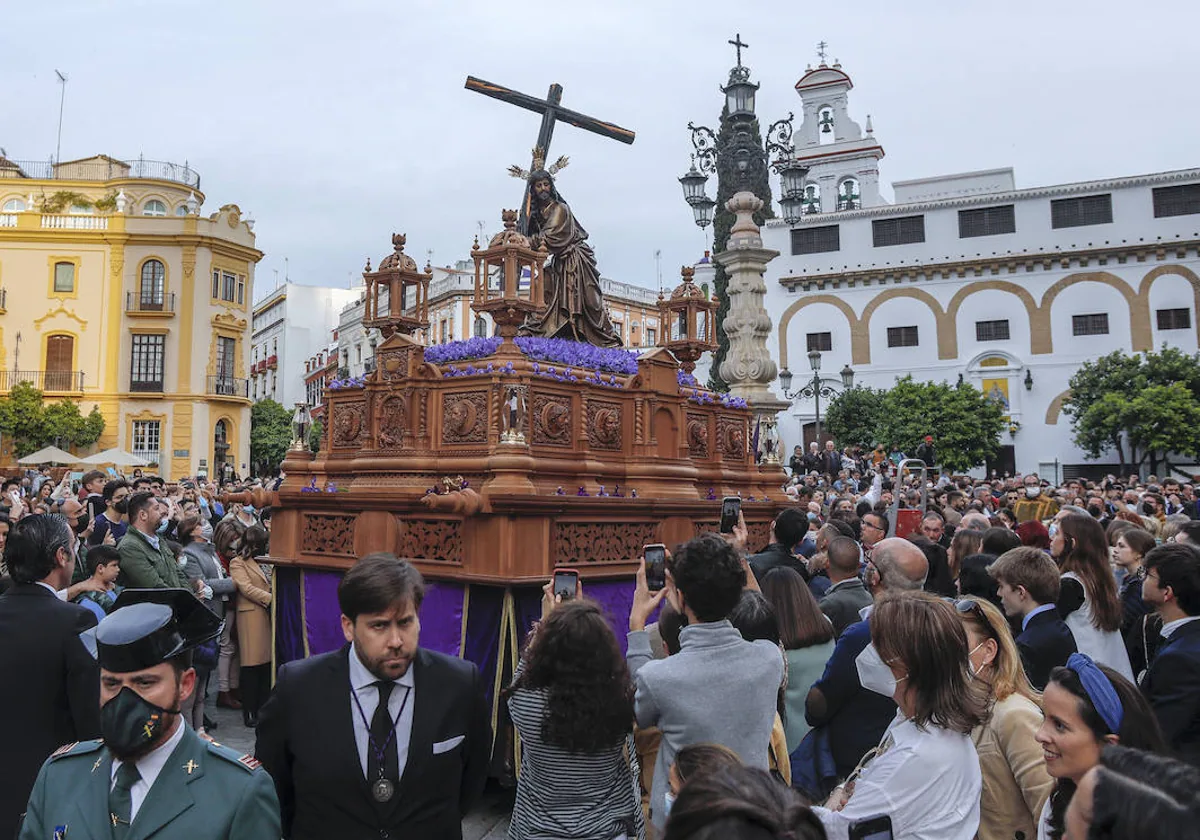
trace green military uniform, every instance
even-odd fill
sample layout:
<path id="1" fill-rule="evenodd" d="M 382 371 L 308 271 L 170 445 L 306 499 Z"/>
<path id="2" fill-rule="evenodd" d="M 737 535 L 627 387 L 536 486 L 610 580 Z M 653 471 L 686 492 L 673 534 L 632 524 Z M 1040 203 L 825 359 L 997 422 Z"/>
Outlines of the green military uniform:
<path id="1" fill-rule="evenodd" d="M 202 739 L 180 719 L 178 725 L 187 727 L 129 826 L 126 840 L 140 840 L 152 836 L 157 840 L 275 840 L 281 836 L 280 812 L 273 780 L 254 758 Z M 64 746 L 43 765 L 33 789 L 19 840 L 112 840 L 109 799 L 112 782 L 112 758 L 100 739 Z"/>

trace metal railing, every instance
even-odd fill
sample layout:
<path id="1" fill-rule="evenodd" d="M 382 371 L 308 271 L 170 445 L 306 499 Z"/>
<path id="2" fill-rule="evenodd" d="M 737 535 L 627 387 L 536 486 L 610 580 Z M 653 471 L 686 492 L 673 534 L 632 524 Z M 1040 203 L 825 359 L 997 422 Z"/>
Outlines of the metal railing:
<path id="1" fill-rule="evenodd" d="M 134 456 L 141 458 L 151 464 L 161 464 L 161 450 L 144 450 L 135 448 L 131 452 Z"/>
<path id="2" fill-rule="evenodd" d="M 45 392 L 82 392 L 84 388 L 84 371 L 34 371 L 0 370 L 0 391 L 8 392 L 16 385 L 20 383 L 28 383 Z"/>
<path id="3" fill-rule="evenodd" d="M 135 380 L 131 378 L 129 392 L 154 393 L 162 393 L 164 389 L 164 384 L 161 378 L 157 380 L 149 380 L 147 379 Z"/>
<path id="4" fill-rule="evenodd" d="M 237 378 L 218 375 L 209 375 L 207 379 L 207 394 L 212 395 L 233 397 L 249 399 L 249 380 L 244 378 Z"/>
<path id="5" fill-rule="evenodd" d="M 200 188 L 200 176 L 186 164 L 181 165 L 165 161 L 148 160 L 140 157 L 126 161 L 96 159 L 76 162 L 66 162 L 55 164 L 53 160 L 41 161 L 23 161 L 0 159 L 0 178 L 23 179 L 105 181 L 132 178 L 165 180 L 183 184 L 197 190 Z"/>
<path id="6" fill-rule="evenodd" d="M 126 312 L 133 313 L 141 312 L 170 313 L 175 313 L 175 293 L 157 296 L 157 300 L 154 295 L 144 295 L 127 291 Z"/>

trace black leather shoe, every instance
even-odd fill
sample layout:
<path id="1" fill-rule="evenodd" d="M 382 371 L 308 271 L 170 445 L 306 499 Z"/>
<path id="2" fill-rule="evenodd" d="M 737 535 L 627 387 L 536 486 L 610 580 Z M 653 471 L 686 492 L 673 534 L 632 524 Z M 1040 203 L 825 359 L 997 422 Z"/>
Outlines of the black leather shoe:
<path id="1" fill-rule="evenodd" d="M 256 728 L 258 724 L 258 719 L 256 714 L 244 713 L 244 725 L 249 728 Z"/>
<path id="2" fill-rule="evenodd" d="M 216 730 L 218 727 L 218 722 L 211 720 L 206 714 L 203 719 L 204 727 L 206 731 Z"/>

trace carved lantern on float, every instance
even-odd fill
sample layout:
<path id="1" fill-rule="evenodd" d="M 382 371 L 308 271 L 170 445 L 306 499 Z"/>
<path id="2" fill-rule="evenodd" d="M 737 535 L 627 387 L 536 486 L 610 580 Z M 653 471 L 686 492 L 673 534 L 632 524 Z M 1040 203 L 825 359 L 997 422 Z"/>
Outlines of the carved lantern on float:
<path id="1" fill-rule="evenodd" d="M 682 283 L 673 290 L 669 300 L 664 300 L 660 291 L 658 306 L 664 331 L 665 346 L 678 360 L 683 371 L 690 374 L 694 371 L 696 362 L 704 352 L 716 349 L 715 328 L 716 302 L 706 298 L 701 289 L 693 283 L 694 269 L 690 265 L 681 268 Z"/>
<path id="2" fill-rule="evenodd" d="M 506 339 L 498 353 L 517 352 L 511 340 L 529 315 L 543 308 L 543 267 L 548 255 L 546 251 L 534 249 L 528 237 L 516 230 L 518 214 L 516 210 L 503 210 L 502 215 L 504 229 L 491 239 L 486 249 L 481 249 L 477 239 L 472 249 L 475 266 L 475 283 L 472 309 L 477 313 L 487 313 L 496 325 L 498 335 Z"/>
<path id="3" fill-rule="evenodd" d="M 427 265 L 425 272 L 420 272 L 414 259 L 405 253 L 406 235 L 393 233 L 394 252 L 381 261 L 377 270 L 372 273 L 369 260 L 363 275 L 366 290 L 362 325 L 366 328 L 378 328 L 385 340 L 396 333 L 410 335 L 417 330 L 429 328 L 428 291 L 433 269 Z"/>

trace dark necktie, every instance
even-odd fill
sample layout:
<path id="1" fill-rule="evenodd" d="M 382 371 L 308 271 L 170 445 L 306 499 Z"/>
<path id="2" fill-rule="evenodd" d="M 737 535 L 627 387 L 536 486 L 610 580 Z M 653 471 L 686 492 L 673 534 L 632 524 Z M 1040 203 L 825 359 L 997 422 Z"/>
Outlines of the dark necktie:
<path id="1" fill-rule="evenodd" d="M 127 834 L 131 823 L 132 808 L 131 787 L 142 778 L 134 762 L 124 762 L 118 767 L 115 783 L 110 792 L 109 800 L 112 831 L 114 840 L 123 840 Z"/>
<path id="2" fill-rule="evenodd" d="M 397 747 L 393 733 L 394 723 L 388 707 L 389 700 L 396 683 L 388 681 L 376 681 L 373 685 L 377 688 L 379 696 L 378 703 L 371 722 L 367 766 L 367 782 L 373 783 L 382 777 L 398 783 L 399 779 Z M 381 768 L 378 756 L 380 749 L 384 751 L 383 763 Z"/>

